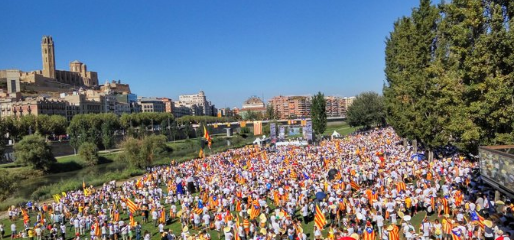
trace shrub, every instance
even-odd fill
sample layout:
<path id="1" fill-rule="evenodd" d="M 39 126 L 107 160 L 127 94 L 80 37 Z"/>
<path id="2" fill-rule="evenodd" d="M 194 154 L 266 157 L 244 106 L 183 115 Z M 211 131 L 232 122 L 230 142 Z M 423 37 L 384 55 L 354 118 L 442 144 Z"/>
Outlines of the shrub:
<path id="1" fill-rule="evenodd" d="M 89 142 L 85 142 L 80 145 L 79 150 L 79 155 L 86 166 L 92 166 L 97 165 L 99 160 L 98 151 L 97 145 Z"/>

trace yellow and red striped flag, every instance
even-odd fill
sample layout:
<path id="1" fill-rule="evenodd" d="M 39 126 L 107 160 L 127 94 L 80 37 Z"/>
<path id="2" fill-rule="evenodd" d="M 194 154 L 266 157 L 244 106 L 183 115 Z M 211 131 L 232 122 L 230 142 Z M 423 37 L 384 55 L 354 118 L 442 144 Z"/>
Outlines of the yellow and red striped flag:
<path id="1" fill-rule="evenodd" d="M 260 205 L 257 199 L 255 200 L 254 200 L 252 205 L 251 206 L 250 215 L 250 219 L 252 220 L 256 218 L 256 217 L 260 215 Z"/>
<path id="2" fill-rule="evenodd" d="M 319 205 L 316 205 L 315 217 L 314 218 L 315 226 L 322 230 L 326 224 L 326 219 L 323 213 L 319 207 Z"/>
<path id="3" fill-rule="evenodd" d="M 159 221 L 161 223 L 166 223 L 166 216 L 164 207 L 161 211 L 161 215 Z"/>
<path id="4" fill-rule="evenodd" d="M 125 200 L 130 212 L 133 214 L 139 209 L 137 205 L 131 200 L 129 198 L 125 198 Z"/>
<path id="5" fill-rule="evenodd" d="M 202 148 L 201 147 L 199 153 L 198 157 L 200 158 L 204 158 L 205 156 Z"/>
<path id="6" fill-rule="evenodd" d="M 234 240 L 241 240 L 240 235 L 239 237 L 238 232 L 240 224 L 238 215 L 236 213 L 236 223 L 234 229 Z"/>
<path id="7" fill-rule="evenodd" d="M 129 213 L 129 219 L 131 228 L 132 227 L 136 226 L 136 224 L 134 220 L 133 214 L 131 213 Z"/>
<path id="8" fill-rule="evenodd" d="M 397 226 L 393 224 L 390 226 L 393 226 L 393 231 L 392 229 L 389 233 L 389 240 L 398 240 L 400 239 L 399 230 L 398 226 Z"/>
<path id="9" fill-rule="evenodd" d="M 351 187 L 355 190 L 359 190 L 360 188 L 358 184 L 356 182 L 352 181 L 350 183 Z"/>
<path id="10" fill-rule="evenodd" d="M 94 226 L 95 226 L 94 228 L 94 232 L 95 236 L 101 236 L 101 232 L 100 225 L 98 221 L 97 220 Z"/>
<path id="11" fill-rule="evenodd" d="M 212 140 L 204 124 L 204 138 L 207 140 L 209 149 L 211 148 Z"/>

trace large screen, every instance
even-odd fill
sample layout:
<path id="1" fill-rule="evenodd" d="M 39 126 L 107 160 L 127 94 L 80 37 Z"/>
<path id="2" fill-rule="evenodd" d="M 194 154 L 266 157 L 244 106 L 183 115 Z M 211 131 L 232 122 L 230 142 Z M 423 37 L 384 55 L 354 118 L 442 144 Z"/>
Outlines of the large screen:
<path id="1" fill-rule="evenodd" d="M 514 158 L 512 155 L 506 154 L 496 150 L 492 150 L 481 147 L 479 150 L 480 163 L 480 167 L 481 175 L 496 183 L 501 187 L 509 191 L 514 192 Z"/>

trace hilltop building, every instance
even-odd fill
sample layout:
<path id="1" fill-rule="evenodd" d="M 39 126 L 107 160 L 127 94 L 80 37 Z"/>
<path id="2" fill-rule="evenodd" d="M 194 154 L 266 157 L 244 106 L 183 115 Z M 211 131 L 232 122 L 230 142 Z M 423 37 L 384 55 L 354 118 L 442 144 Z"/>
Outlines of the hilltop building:
<path id="1" fill-rule="evenodd" d="M 41 44 L 42 64 L 43 69 L 29 72 L 24 72 L 20 70 L 0 70 L 0 78 L 6 78 L 9 74 L 10 80 L 17 78 L 22 82 L 42 85 L 46 82 L 63 84 L 71 86 L 80 86 L 91 87 L 98 86 L 98 76 L 97 72 L 89 71 L 87 69 L 87 65 L 76 60 L 69 63 L 69 70 L 56 70 L 54 44 L 54 42 L 51 36 L 43 36 Z"/>

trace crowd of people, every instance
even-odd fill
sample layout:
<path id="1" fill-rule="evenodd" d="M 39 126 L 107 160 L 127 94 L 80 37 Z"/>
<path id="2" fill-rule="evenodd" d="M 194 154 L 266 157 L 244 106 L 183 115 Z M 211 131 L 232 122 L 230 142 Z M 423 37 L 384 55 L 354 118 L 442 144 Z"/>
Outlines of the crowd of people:
<path id="1" fill-rule="evenodd" d="M 194 239 L 259 240 L 280 239 L 299 240 L 314 239 L 398 240 L 429 239 L 462 240 L 467 239 L 510 240 L 508 224 L 513 218 L 513 206 L 509 200 L 473 189 L 473 170 L 477 168 L 477 163 L 458 155 L 444 156 L 428 161 L 401 144 L 401 139 L 389 128 L 357 133 L 340 139 L 327 140 L 315 145 L 305 146 L 260 147 L 252 146 L 232 150 L 185 162 L 150 168 L 146 174 L 137 179 L 121 183 L 109 182 L 98 188 L 84 186 L 81 190 L 59 194 L 52 203 L 30 203 L 22 207 L 13 206 L 8 213 L 12 223 L 9 227 L 0 224 L 0 231 L 10 233 L 11 238 L 50 239 L 100 239 L 105 240 Z M 25 223 L 20 230 L 15 223 L 19 219 Z M 413 220 L 422 218 L 420 225 Z"/>

